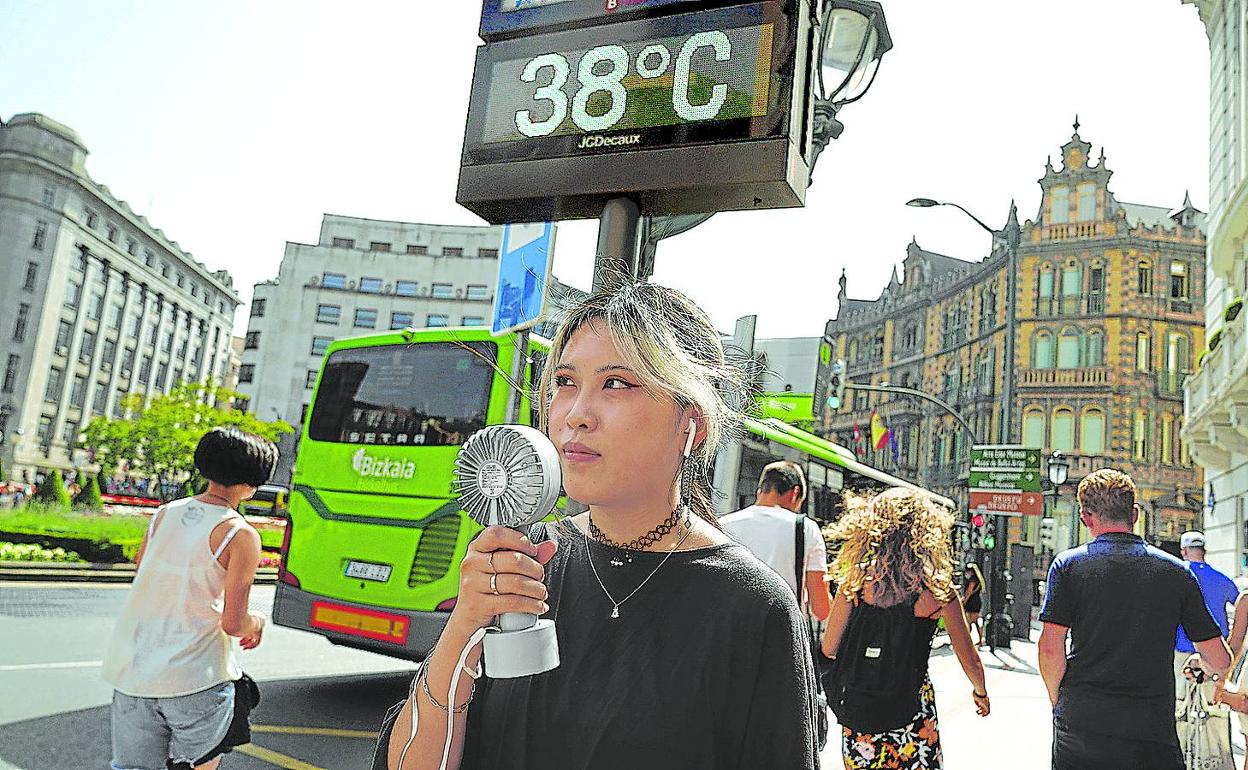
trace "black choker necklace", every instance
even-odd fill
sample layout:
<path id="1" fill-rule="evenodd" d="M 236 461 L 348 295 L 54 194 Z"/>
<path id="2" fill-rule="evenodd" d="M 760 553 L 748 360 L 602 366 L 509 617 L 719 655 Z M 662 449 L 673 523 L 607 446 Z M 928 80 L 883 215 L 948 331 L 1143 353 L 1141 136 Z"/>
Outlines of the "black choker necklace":
<path id="1" fill-rule="evenodd" d="M 677 506 L 668 518 L 648 532 L 626 543 L 619 543 L 609 538 L 594 524 L 591 512 L 588 519 L 590 536 L 597 541 L 621 552 L 609 561 L 613 567 L 620 567 L 633 561 L 633 552 L 639 552 L 659 541 L 675 530 L 681 522 L 689 530 L 688 509 L 683 506 Z"/>

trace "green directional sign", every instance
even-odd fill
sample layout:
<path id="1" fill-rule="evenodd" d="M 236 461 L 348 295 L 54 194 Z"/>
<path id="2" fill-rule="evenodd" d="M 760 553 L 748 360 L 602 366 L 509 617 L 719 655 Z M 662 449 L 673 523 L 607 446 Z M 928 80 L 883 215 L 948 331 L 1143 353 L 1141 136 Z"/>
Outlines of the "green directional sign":
<path id="1" fill-rule="evenodd" d="M 1038 475 L 1040 471 L 1040 461 L 1041 453 L 1039 449 L 1013 445 L 974 445 L 971 451 L 971 470 L 1004 470 L 1031 471 Z"/>
<path id="2" fill-rule="evenodd" d="M 1038 472 L 1029 470 L 1025 471 L 1005 470 L 972 470 L 969 475 L 969 484 L 971 489 L 1009 490 L 1024 492 L 1041 492 L 1041 479 Z"/>

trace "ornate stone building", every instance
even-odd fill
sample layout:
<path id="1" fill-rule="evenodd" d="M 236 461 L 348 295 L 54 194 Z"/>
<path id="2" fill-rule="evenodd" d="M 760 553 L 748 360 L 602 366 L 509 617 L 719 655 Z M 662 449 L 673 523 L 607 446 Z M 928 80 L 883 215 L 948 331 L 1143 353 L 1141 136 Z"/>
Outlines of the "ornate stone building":
<path id="1" fill-rule="evenodd" d="M 874 301 L 849 299 L 842 275 L 837 316 L 825 328 L 848 365 L 849 393 L 840 411 L 824 413 L 824 429 L 852 448 L 855 425 L 867 440 L 858 444 L 871 462 L 959 501 L 966 510 L 969 437 L 953 418 L 937 406 L 913 397 L 851 389 L 854 382 L 908 386 L 940 398 L 965 418 L 979 443 L 1019 443 L 1042 448 L 1045 458 L 1060 448 L 1071 460 L 1070 478 L 1056 499 L 1046 490 L 1046 512 L 1056 518 L 1059 548 L 1074 542 L 1079 530 L 1074 508 L 1074 487 L 1088 472 L 1109 465 L 1129 472 L 1139 484 L 1145 515 L 1139 528 L 1155 542 L 1177 541 L 1179 533 L 1197 523 L 1199 511 L 1185 502 L 1200 497 L 1202 479 L 1181 442 L 1183 384 L 1193 365 L 1194 352 L 1203 349 L 1204 217 L 1187 198 L 1178 210 L 1121 202 L 1109 191 L 1110 172 L 1102 155 L 1095 165 L 1089 162 L 1091 145 L 1080 138 L 1077 131 L 1061 150 L 1061 170 L 1047 163 L 1040 185 L 1044 197 L 1035 219 L 1019 224 L 1013 205 L 985 260 L 970 263 L 909 245 L 902 269 Z M 895 435 L 896 443 L 877 452 L 869 447 L 869 422 L 875 409 Z M 1010 541 L 1036 543 L 1038 520 L 1012 519 Z M 1010 295 L 1011 247 L 1014 251 L 1015 318 L 1011 329 L 1006 299 Z"/>

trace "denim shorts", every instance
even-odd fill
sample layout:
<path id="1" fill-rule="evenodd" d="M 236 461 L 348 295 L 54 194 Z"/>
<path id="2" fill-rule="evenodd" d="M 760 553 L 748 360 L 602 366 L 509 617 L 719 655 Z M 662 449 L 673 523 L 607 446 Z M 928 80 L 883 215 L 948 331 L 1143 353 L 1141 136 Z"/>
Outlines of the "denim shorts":
<path id="1" fill-rule="evenodd" d="M 135 697 L 115 691 L 111 709 L 112 731 L 112 770 L 165 770 L 169 764 L 185 763 L 192 766 L 211 759 L 210 755 L 223 740 L 234 716 L 235 685 L 232 680 L 189 695 L 166 698 Z"/>

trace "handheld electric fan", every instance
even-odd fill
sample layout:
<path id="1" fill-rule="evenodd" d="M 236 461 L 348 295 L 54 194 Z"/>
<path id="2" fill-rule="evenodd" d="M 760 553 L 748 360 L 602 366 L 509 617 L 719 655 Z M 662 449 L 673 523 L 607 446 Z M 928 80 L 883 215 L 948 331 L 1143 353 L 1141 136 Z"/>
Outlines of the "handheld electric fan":
<path id="1" fill-rule="evenodd" d="M 518 529 L 537 523 L 553 510 L 561 490 L 561 473 L 557 449 L 543 433 L 530 427 L 519 425 L 494 425 L 475 432 L 464 443 L 455 463 L 455 487 L 462 509 L 483 526 L 500 525 Z M 493 678 L 512 678 L 542 673 L 560 665 L 554 622 L 528 613 L 504 613 L 497 618 L 498 630 L 492 630 L 483 638 L 485 673 Z"/>

